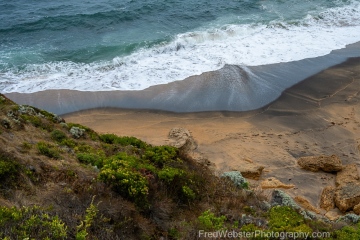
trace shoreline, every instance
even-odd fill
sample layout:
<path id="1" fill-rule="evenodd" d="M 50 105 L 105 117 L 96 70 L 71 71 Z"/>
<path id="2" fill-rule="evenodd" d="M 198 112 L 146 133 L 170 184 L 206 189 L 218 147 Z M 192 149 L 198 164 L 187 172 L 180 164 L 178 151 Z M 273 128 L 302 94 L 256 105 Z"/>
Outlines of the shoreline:
<path id="1" fill-rule="evenodd" d="M 153 86 L 147 89 L 139 91 L 112 91 L 84 92 L 73 90 L 48 90 L 32 93 L 10 93 L 4 94 L 17 103 L 31 105 L 60 115 L 87 109 L 110 107 L 126 109 L 146 109 L 176 112 L 202 112 L 219 111 L 242 112 L 262 108 L 277 99 L 288 88 L 331 66 L 344 62 L 351 56 L 360 56 L 360 42 L 349 45 L 345 49 L 336 50 L 325 56 L 293 62 L 281 63 L 261 66 L 247 67 L 228 65 L 221 69 L 167 84 Z"/>
<path id="2" fill-rule="evenodd" d="M 290 195 L 305 197 L 313 206 L 318 206 L 319 196 L 324 186 L 336 184 L 334 174 L 321 172 L 314 173 L 303 170 L 297 164 L 297 158 L 305 156 L 318 155 L 338 155 L 344 164 L 356 163 L 359 167 L 360 148 L 360 58 L 354 58 L 316 74 L 288 89 L 275 101 L 260 109 L 248 112 L 226 112 L 174 113 L 161 111 L 145 110 L 110 109 L 106 108 L 86 110 L 64 115 L 65 121 L 78 123 L 88 126 L 101 133 L 113 133 L 124 136 L 134 136 L 155 145 L 169 144 L 167 136 L 170 130 L 175 127 L 182 127 L 189 130 L 198 144 L 198 149 L 194 153 L 214 163 L 217 171 L 239 170 L 245 166 L 265 166 L 259 181 L 274 177 L 286 184 L 294 184 L 294 188 L 286 190 Z"/>

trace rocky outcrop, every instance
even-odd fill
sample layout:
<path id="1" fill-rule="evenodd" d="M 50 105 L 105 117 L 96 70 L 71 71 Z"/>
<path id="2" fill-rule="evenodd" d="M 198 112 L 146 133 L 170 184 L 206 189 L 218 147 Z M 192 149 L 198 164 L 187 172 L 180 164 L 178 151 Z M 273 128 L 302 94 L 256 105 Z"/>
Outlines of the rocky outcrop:
<path id="1" fill-rule="evenodd" d="M 347 222 L 348 223 L 355 224 L 359 222 L 360 220 L 360 216 L 357 215 L 352 213 L 349 213 L 345 215 L 340 217 L 338 220 L 339 221 Z"/>
<path id="2" fill-rule="evenodd" d="M 360 182 L 351 182 L 344 185 L 339 186 L 335 192 L 335 203 L 338 208 L 343 212 L 345 212 L 354 208 L 354 206 L 358 205 L 360 202 Z"/>
<path id="3" fill-rule="evenodd" d="M 348 164 L 350 165 L 345 165 L 342 170 L 338 172 L 336 177 L 335 182 L 336 186 L 339 186 L 347 184 L 347 183 L 356 182 L 360 179 L 358 171 L 356 164 Z"/>
<path id="4" fill-rule="evenodd" d="M 356 205 L 355 205 L 353 209 L 353 210 L 355 214 L 360 215 L 360 203 Z"/>
<path id="5" fill-rule="evenodd" d="M 253 163 L 245 162 L 240 165 L 236 166 L 233 170 L 240 171 L 243 177 L 255 180 L 259 180 L 260 177 L 264 168 L 264 166 L 258 165 Z"/>
<path id="6" fill-rule="evenodd" d="M 320 201 L 320 208 L 321 208 L 327 211 L 331 211 L 330 210 L 335 208 L 334 195 L 335 189 L 336 188 L 332 186 L 328 186 L 324 188 L 321 194 Z"/>
<path id="7" fill-rule="evenodd" d="M 177 148 L 182 149 L 186 151 L 192 151 L 196 149 L 198 145 L 197 144 L 193 138 L 188 130 L 184 128 L 172 128 L 170 131 L 168 136 L 171 141 L 169 144 Z"/>
<path id="8" fill-rule="evenodd" d="M 342 170 L 342 163 L 338 156 L 334 155 L 328 156 L 322 155 L 320 156 L 314 156 L 302 157 L 298 159 L 298 163 L 303 169 L 311 171 L 316 172 L 321 170 L 325 172 L 337 172 L 341 170 Z"/>
<path id="9" fill-rule="evenodd" d="M 271 201 L 271 206 L 289 206 L 295 209 L 300 209 L 300 208 L 289 195 L 282 191 L 281 190 L 275 189 L 272 194 Z"/>
<path id="10" fill-rule="evenodd" d="M 289 189 L 294 187 L 296 185 L 290 184 L 285 184 L 280 181 L 277 179 L 273 177 L 271 177 L 261 182 L 260 185 L 262 189 L 276 188 L 280 188 Z"/>
<path id="11" fill-rule="evenodd" d="M 325 214 L 325 217 L 332 221 L 336 221 L 338 219 L 342 216 L 342 214 L 340 210 L 336 208 L 337 209 L 333 209 L 329 211 Z"/>
<path id="12" fill-rule="evenodd" d="M 307 210 L 314 212 L 318 214 L 320 214 L 320 210 L 315 207 L 306 199 L 300 196 L 296 196 L 295 199 L 296 202 L 302 207 Z"/>

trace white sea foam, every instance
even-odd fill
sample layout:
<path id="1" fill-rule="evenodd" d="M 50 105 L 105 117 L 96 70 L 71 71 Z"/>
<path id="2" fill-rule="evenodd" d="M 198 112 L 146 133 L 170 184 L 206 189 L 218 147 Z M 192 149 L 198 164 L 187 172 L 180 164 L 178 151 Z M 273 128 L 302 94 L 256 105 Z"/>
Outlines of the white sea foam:
<path id="1" fill-rule="evenodd" d="M 29 65 L 23 70 L 9 71 L 2 73 L 0 79 L 0 92 L 34 92 L 49 89 L 73 89 L 85 91 L 116 90 L 140 90 L 155 85 L 164 84 L 221 68 L 226 64 L 239 64 L 251 66 L 293 61 L 325 55 L 336 49 L 344 48 L 348 44 L 360 41 L 360 5 L 358 1 L 349 6 L 329 9 L 319 14 L 310 14 L 304 19 L 294 24 L 287 24 L 283 22 L 273 22 L 268 25 L 229 25 L 216 29 L 192 32 L 179 35 L 169 44 L 154 47 L 150 49 L 143 49 L 129 56 L 114 58 L 112 62 L 100 62 L 88 64 L 81 64 L 70 62 L 55 62 L 39 65 Z"/>

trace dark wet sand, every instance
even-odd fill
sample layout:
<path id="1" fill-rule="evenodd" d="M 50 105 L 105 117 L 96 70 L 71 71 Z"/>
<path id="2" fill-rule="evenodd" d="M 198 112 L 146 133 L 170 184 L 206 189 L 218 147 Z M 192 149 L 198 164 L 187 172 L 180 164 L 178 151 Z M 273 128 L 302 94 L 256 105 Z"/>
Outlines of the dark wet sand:
<path id="1" fill-rule="evenodd" d="M 323 187 L 334 184 L 334 175 L 326 173 L 313 173 L 305 171 L 299 168 L 295 159 L 302 156 L 325 154 L 337 154 L 342 160 L 344 164 L 353 163 L 360 165 L 360 58 L 353 58 L 342 64 L 332 67 L 309 78 L 285 91 L 277 100 L 265 107 L 257 110 L 246 112 L 228 112 L 174 113 L 158 111 L 103 108 L 82 111 L 65 115 L 65 119 L 69 122 L 81 123 L 103 133 L 112 133 L 135 136 L 151 143 L 159 145 L 168 143 L 167 134 L 172 127 L 183 127 L 189 129 L 200 145 L 195 152 L 215 163 L 218 171 L 239 169 L 248 164 L 256 164 L 265 166 L 262 178 L 275 177 L 288 184 L 294 184 L 295 188 L 286 191 L 295 196 L 300 195 L 308 199 L 313 205 L 318 206 L 319 195 Z"/>
<path id="2" fill-rule="evenodd" d="M 360 41 L 323 56 L 296 61 L 249 67 L 230 65 L 226 65 L 220 69 L 166 84 L 153 86 L 143 90 L 135 91 L 105 91 L 87 92 L 72 90 L 48 90 L 32 93 L 11 93 L 5 94 L 11 99 L 20 104 L 27 104 L 59 114 L 64 114 L 86 109 L 110 107 L 132 109 L 153 109 L 177 112 L 237 111 L 246 111 L 258 109 L 274 101 L 288 88 L 321 71 L 344 61 L 350 57 L 360 56 Z"/>

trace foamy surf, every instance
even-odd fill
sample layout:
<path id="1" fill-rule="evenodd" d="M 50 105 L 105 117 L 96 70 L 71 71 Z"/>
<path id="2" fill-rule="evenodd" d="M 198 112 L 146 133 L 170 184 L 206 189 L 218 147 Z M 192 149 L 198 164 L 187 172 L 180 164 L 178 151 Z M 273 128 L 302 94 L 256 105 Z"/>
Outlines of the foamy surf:
<path id="1" fill-rule="evenodd" d="M 86 91 L 140 90 L 156 85 L 165 84 L 206 72 L 221 69 L 225 64 L 251 66 L 255 66 L 294 61 L 322 56 L 360 40 L 360 3 L 354 0 L 350 5 L 325 10 L 321 12 L 310 12 L 304 19 L 293 21 L 284 21 L 276 20 L 266 24 L 257 23 L 247 24 L 228 24 L 214 28 L 202 29 L 178 35 L 169 43 L 156 45 L 150 48 L 143 48 L 127 56 L 116 57 L 111 61 L 103 61 L 88 63 L 77 63 L 70 61 L 49 62 L 44 64 L 28 64 L 21 67 L 8 68 L 0 73 L 0 91 L 4 93 L 15 92 L 30 93 L 50 89 L 68 89 Z"/>

